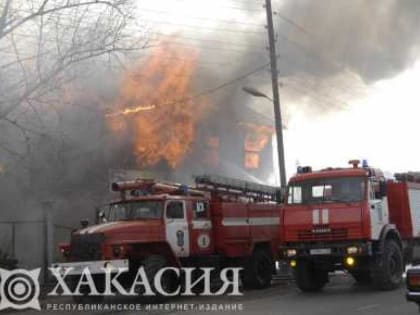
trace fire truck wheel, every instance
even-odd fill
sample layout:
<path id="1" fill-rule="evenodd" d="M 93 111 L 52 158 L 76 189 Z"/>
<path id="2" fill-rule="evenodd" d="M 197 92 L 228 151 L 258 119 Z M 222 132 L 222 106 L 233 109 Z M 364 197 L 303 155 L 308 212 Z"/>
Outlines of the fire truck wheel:
<path id="1" fill-rule="evenodd" d="M 261 289 L 269 287 L 271 284 L 272 276 L 274 268 L 273 263 L 271 256 L 267 250 L 263 249 L 256 249 L 253 253 L 251 257 L 248 258 L 245 264 L 244 269 L 242 275 L 242 281 L 245 288 L 256 289 Z"/>
<path id="2" fill-rule="evenodd" d="M 157 293 L 154 287 L 154 278 L 156 274 L 161 268 L 168 267 L 167 261 L 166 261 L 165 257 L 158 255 L 151 255 L 143 260 L 142 262 L 145 272 L 152 287 L 152 290 L 157 294 L 153 302 L 160 301 L 164 300 L 165 296 Z M 173 292 L 176 284 L 175 282 L 175 278 L 173 274 L 169 272 L 165 272 L 161 278 L 161 285 L 163 290 L 170 293 Z"/>
<path id="3" fill-rule="evenodd" d="M 357 283 L 362 284 L 369 284 L 371 281 L 371 276 L 369 271 L 352 271 L 351 274 Z"/>
<path id="4" fill-rule="evenodd" d="M 310 261 L 301 260 L 303 261 L 298 261 L 295 270 L 295 277 L 296 283 L 299 289 L 304 292 L 313 292 L 321 290 L 325 285 L 328 281 L 328 271 L 316 269 Z"/>
<path id="5" fill-rule="evenodd" d="M 387 240 L 385 242 L 383 254 L 379 257 L 373 262 L 372 271 L 372 279 L 374 284 L 376 288 L 383 290 L 391 290 L 395 289 L 399 287 L 402 281 L 402 275 L 404 271 L 404 267 L 402 253 L 400 248 L 398 244 L 393 240 Z"/>

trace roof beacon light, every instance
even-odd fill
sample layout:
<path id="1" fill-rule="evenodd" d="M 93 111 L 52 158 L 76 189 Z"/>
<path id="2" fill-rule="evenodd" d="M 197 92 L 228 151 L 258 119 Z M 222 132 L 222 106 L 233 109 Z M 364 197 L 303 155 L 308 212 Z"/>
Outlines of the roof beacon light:
<path id="1" fill-rule="evenodd" d="M 298 174 L 311 173 L 312 171 L 312 167 L 308 166 L 303 166 L 305 167 L 298 166 L 297 170 Z"/>
<path id="2" fill-rule="evenodd" d="M 189 191 L 189 187 L 187 185 L 183 184 L 179 186 L 179 188 L 182 193 L 182 194 L 187 195 Z"/>
<path id="3" fill-rule="evenodd" d="M 364 168 L 368 168 L 369 167 L 368 162 L 366 159 L 363 159 L 362 162 L 362 167 Z"/>
<path id="4" fill-rule="evenodd" d="M 353 166 L 353 168 L 358 168 L 359 163 L 360 165 L 360 160 L 349 160 L 351 161 L 347 162 Z"/>
<path id="5" fill-rule="evenodd" d="M 303 171 L 306 173 L 311 173 L 312 171 L 312 167 L 310 166 L 305 166 L 304 168 L 303 166 Z"/>

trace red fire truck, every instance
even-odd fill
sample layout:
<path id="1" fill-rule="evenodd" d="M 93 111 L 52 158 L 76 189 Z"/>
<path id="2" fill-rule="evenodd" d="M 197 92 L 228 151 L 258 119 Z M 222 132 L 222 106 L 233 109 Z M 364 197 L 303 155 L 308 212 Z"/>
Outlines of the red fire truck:
<path id="1" fill-rule="evenodd" d="M 196 177 L 196 187 L 145 179 L 113 183 L 112 190 L 119 193 L 120 197 L 109 205 L 100 215 L 102 223 L 83 228 L 72 233 L 70 243 L 61 246 L 61 250 L 67 260 L 66 267 L 74 266 L 81 271 L 85 266 L 97 271 L 110 263 L 115 267 L 128 266 L 130 270 L 136 270 L 143 265 L 147 275 L 151 277 L 161 268 L 166 266 L 183 267 L 199 267 L 205 266 L 216 267 L 239 266 L 244 268 L 242 278 L 245 287 L 264 288 L 270 285 L 278 253 L 281 209 L 276 201 L 279 195 L 277 188 L 239 180 L 213 176 Z"/>
<path id="2" fill-rule="evenodd" d="M 286 204 L 283 211 L 284 219 L 283 232 L 284 240 L 283 253 L 293 268 L 298 287 L 303 291 L 319 291 L 328 281 L 330 272 L 337 270 L 346 270 L 359 282 L 374 284 L 377 288 L 387 290 L 394 289 L 400 285 L 405 264 L 411 261 L 414 247 L 420 242 L 420 177 L 412 173 L 396 175 L 396 180 L 386 180 L 383 174 L 380 170 L 369 167 L 365 161 L 361 168 L 358 160 L 353 160 L 351 168 L 329 168 L 314 172 L 310 167 L 299 168 L 298 173 L 290 179 Z"/>

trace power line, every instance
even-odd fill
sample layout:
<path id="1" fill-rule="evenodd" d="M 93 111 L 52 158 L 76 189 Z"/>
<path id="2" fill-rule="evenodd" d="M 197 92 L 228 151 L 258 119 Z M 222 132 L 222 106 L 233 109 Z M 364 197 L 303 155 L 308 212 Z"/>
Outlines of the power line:
<path id="1" fill-rule="evenodd" d="M 225 44 L 229 46 L 238 47 L 247 47 L 245 48 L 253 47 L 261 49 L 265 48 L 264 47 L 265 43 L 261 45 L 255 45 L 250 43 L 244 42 L 246 41 L 239 43 L 240 42 L 230 41 L 225 41 L 217 39 L 211 39 L 201 38 L 191 37 L 175 34 L 177 35 L 173 35 L 174 38 L 181 39 L 191 40 L 203 42 L 212 42 L 216 43 Z M 160 32 L 154 32 L 154 34 L 158 34 L 159 35 L 168 37 L 168 35 L 164 33 Z"/>
<path id="2" fill-rule="evenodd" d="M 159 20 L 150 19 L 146 19 L 143 21 L 154 23 L 156 23 L 174 25 L 187 28 L 200 29 L 214 31 L 230 32 L 234 33 L 257 34 L 265 34 L 265 32 L 261 31 L 241 30 L 224 28 L 214 27 L 207 27 L 200 25 L 195 24 L 190 24 L 178 23 L 169 21 Z"/>
<path id="3" fill-rule="evenodd" d="M 188 24 L 176 22 L 165 20 L 152 19 L 148 18 L 144 18 L 142 21 L 153 24 L 156 23 L 162 24 L 173 25 L 185 28 L 191 28 L 195 30 L 199 29 L 200 30 L 206 30 L 214 32 L 227 32 L 234 33 L 253 34 L 260 35 L 265 33 L 264 31 L 246 30 L 242 30 L 229 28 L 217 27 L 213 27 L 207 26 L 200 24 L 194 24 L 188 23 Z M 56 21 L 50 21 L 55 25 L 66 27 L 80 27 L 80 24 L 75 25 L 73 24 L 68 24 Z M 64 13 L 59 13 L 64 15 Z"/>
<path id="4" fill-rule="evenodd" d="M 319 61 L 327 65 L 331 66 L 335 69 L 341 69 L 344 67 L 337 62 L 333 62 L 332 59 L 327 59 L 323 56 L 313 51 L 310 51 L 309 49 L 298 42 L 294 41 L 290 39 L 286 36 L 281 34 L 282 33 L 278 33 L 281 37 L 303 52 L 314 61 L 319 62 Z M 345 92 L 352 91 L 357 87 L 351 87 L 347 85 L 343 85 L 340 89 Z M 299 65 L 295 59 L 288 58 L 288 60 L 297 65 Z M 282 55 L 283 59 L 286 56 Z M 359 87 L 359 91 L 361 91 L 360 89 Z"/>
<path id="5" fill-rule="evenodd" d="M 262 10 L 257 8 L 253 8 L 247 9 L 242 7 L 226 6 L 219 6 L 218 8 L 234 10 L 239 11 L 247 12 L 251 13 L 254 12 L 262 13 Z"/>
<path id="6" fill-rule="evenodd" d="M 206 95 L 214 93 L 224 88 L 234 84 L 241 81 L 246 78 L 262 70 L 270 65 L 270 63 L 268 62 L 252 70 L 232 79 L 214 87 L 209 89 L 204 90 L 190 97 L 180 99 L 161 104 L 162 105 L 171 105 L 183 102 L 189 101 L 206 96 Z"/>
<path id="7" fill-rule="evenodd" d="M 182 36 L 177 34 L 175 35 L 169 35 L 162 32 L 152 32 L 152 34 L 156 34 L 162 36 L 173 37 L 180 40 L 184 39 L 190 41 L 195 41 L 204 42 L 225 44 L 228 46 L 243 48 L 253 47 L 263 49 L 264 45 L 256 45 L 249 43 L 248 45 L 246 41 L 240 43 L 232 41 L 225 41 L 216 39 L 196 38 L 197 37 Z M 38 40 L 38 33 L 32 34 L 24 33 L 15 31 L 13 34 L 23 37 L 29 38 L 31 39 Z M 46 38 L 44 36 L 43 41 L 50 42 L 56 42 L 56 39 Z M 59 24 L 60 26 L 67 27 L 71 27 L 71 25 Z M 225 50 L 228 48 L 222 48 L 218 47 L 220 49 Z M 131 29 L 127 29 L 128 32 Z"/>
<path id="8" fill-rule="evenodd" d="M 196 48 L 203 48 L 207 49 L 220 51 L 224 51 L 243 54 L 244 52 L 249 53 L 256 53 L 256 51 L 254 52 L 247 49 L 235 49 L 223 47 L 219 47 L 207 45 L 199 44 L 195 45 L 191 43 L 181 42 L 183 41 L 168 40 L 170 41 L 165 41 L 166 43 L 171 44 L 189 47 Z M 262 48 L 260 52 L 263 52 Z"/>
<path id="9" fill-rule="evenodd" d="M 239 64 L 238 59 L 227 59 L 229 60 L 224 59 L 225 62 L 210 61 L 207 57 L 205 61 L 204 61 L 200 59 L 196 59 L 197 64 L 202 65 L 207 65 L 211 66 L 218 65 L 225 67 L 234 64 Z M 168 55 L 160 56 L 160 58 L 167 60 L 173 60 L 189 62 L 192 60 L 190 59 L 173 56 Z"/>
<path id="10" fill-rule="evenodd" d="M 303 33 L 307 35 L 312 35 L 306 29 L 289 18 L 280 13 L 279 10 L 275 12 L 279 17 L 279 19 L 285 22 L 299 30 Z"/>
<path id="11" fill-rule="evenodd" d="M 250 26 L 265 27 L 265 25 L 263 24 L 245 22 L 234 20 L 226 20 L 211 18 L 201 16 L 183 15 L 182 16 L 182 17 L 201 21 L 203 20 L 207 21 L 211 21 L 220 23 L 235 24 L 246 25 Z M 161 13 L 165 15 L 171 15 L 172 13 L 168 11 L 159 10 L 146 8 L 141 8 L 140 10 L 151 12 Z"/>

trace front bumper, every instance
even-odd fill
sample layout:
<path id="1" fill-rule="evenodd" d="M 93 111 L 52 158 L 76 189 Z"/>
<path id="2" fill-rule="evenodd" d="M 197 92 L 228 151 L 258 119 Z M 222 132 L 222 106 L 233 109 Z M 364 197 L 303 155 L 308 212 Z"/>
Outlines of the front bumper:
<path id="1" fill-rule="evenodd" d="M 112 273 L 116 273 L 123 268 L 128 271 L 129 263 L 128 259 L 123 259 L 121 260 L 111 260 L 89 261 L 78 262 L 60 263 L 56 263 L 51 266 L 54 268 L 58 268 L 62 272 L 67 271 L 70 267 L 70 270 L 65 274 L 70 275 L 82 275 L 84 271 L 87 267 L 91 275 L 92 274 L 105 274 L 108 270 Z"/>
<path id="2" fill-rule="evenodd" d="M 406 297 L 407 301 L 415 302 L 416 303 L 420 305 L 420 268 L 417 264 L 407 270 L 406 273 L 406 286 L 407 290 L 406 293 Z"/>
<path id="3" fill-rule="evenodd" d="M 407 291 L 406 293 L 406 297 L 407 301 L 414 302 L 418 304 L 420 304 L 420 292 Z"/>
<path id="4" fill-rule="evenodd" d="M 348 256 L 372 256 L 372 246 L 371 242 L 313 242 L 307 243 L 290 243 L 285 246 L 280 247 L 280 255 L 285 259 L 310 258 L 316 256 L 326 256 L 340 258 Z M 357 250 L 353 252 L 348 252 L 348 248 L 354 248 Z M 296 253 L 293 255 L 289 255 L 290 251 L 294 251 Z"/>

